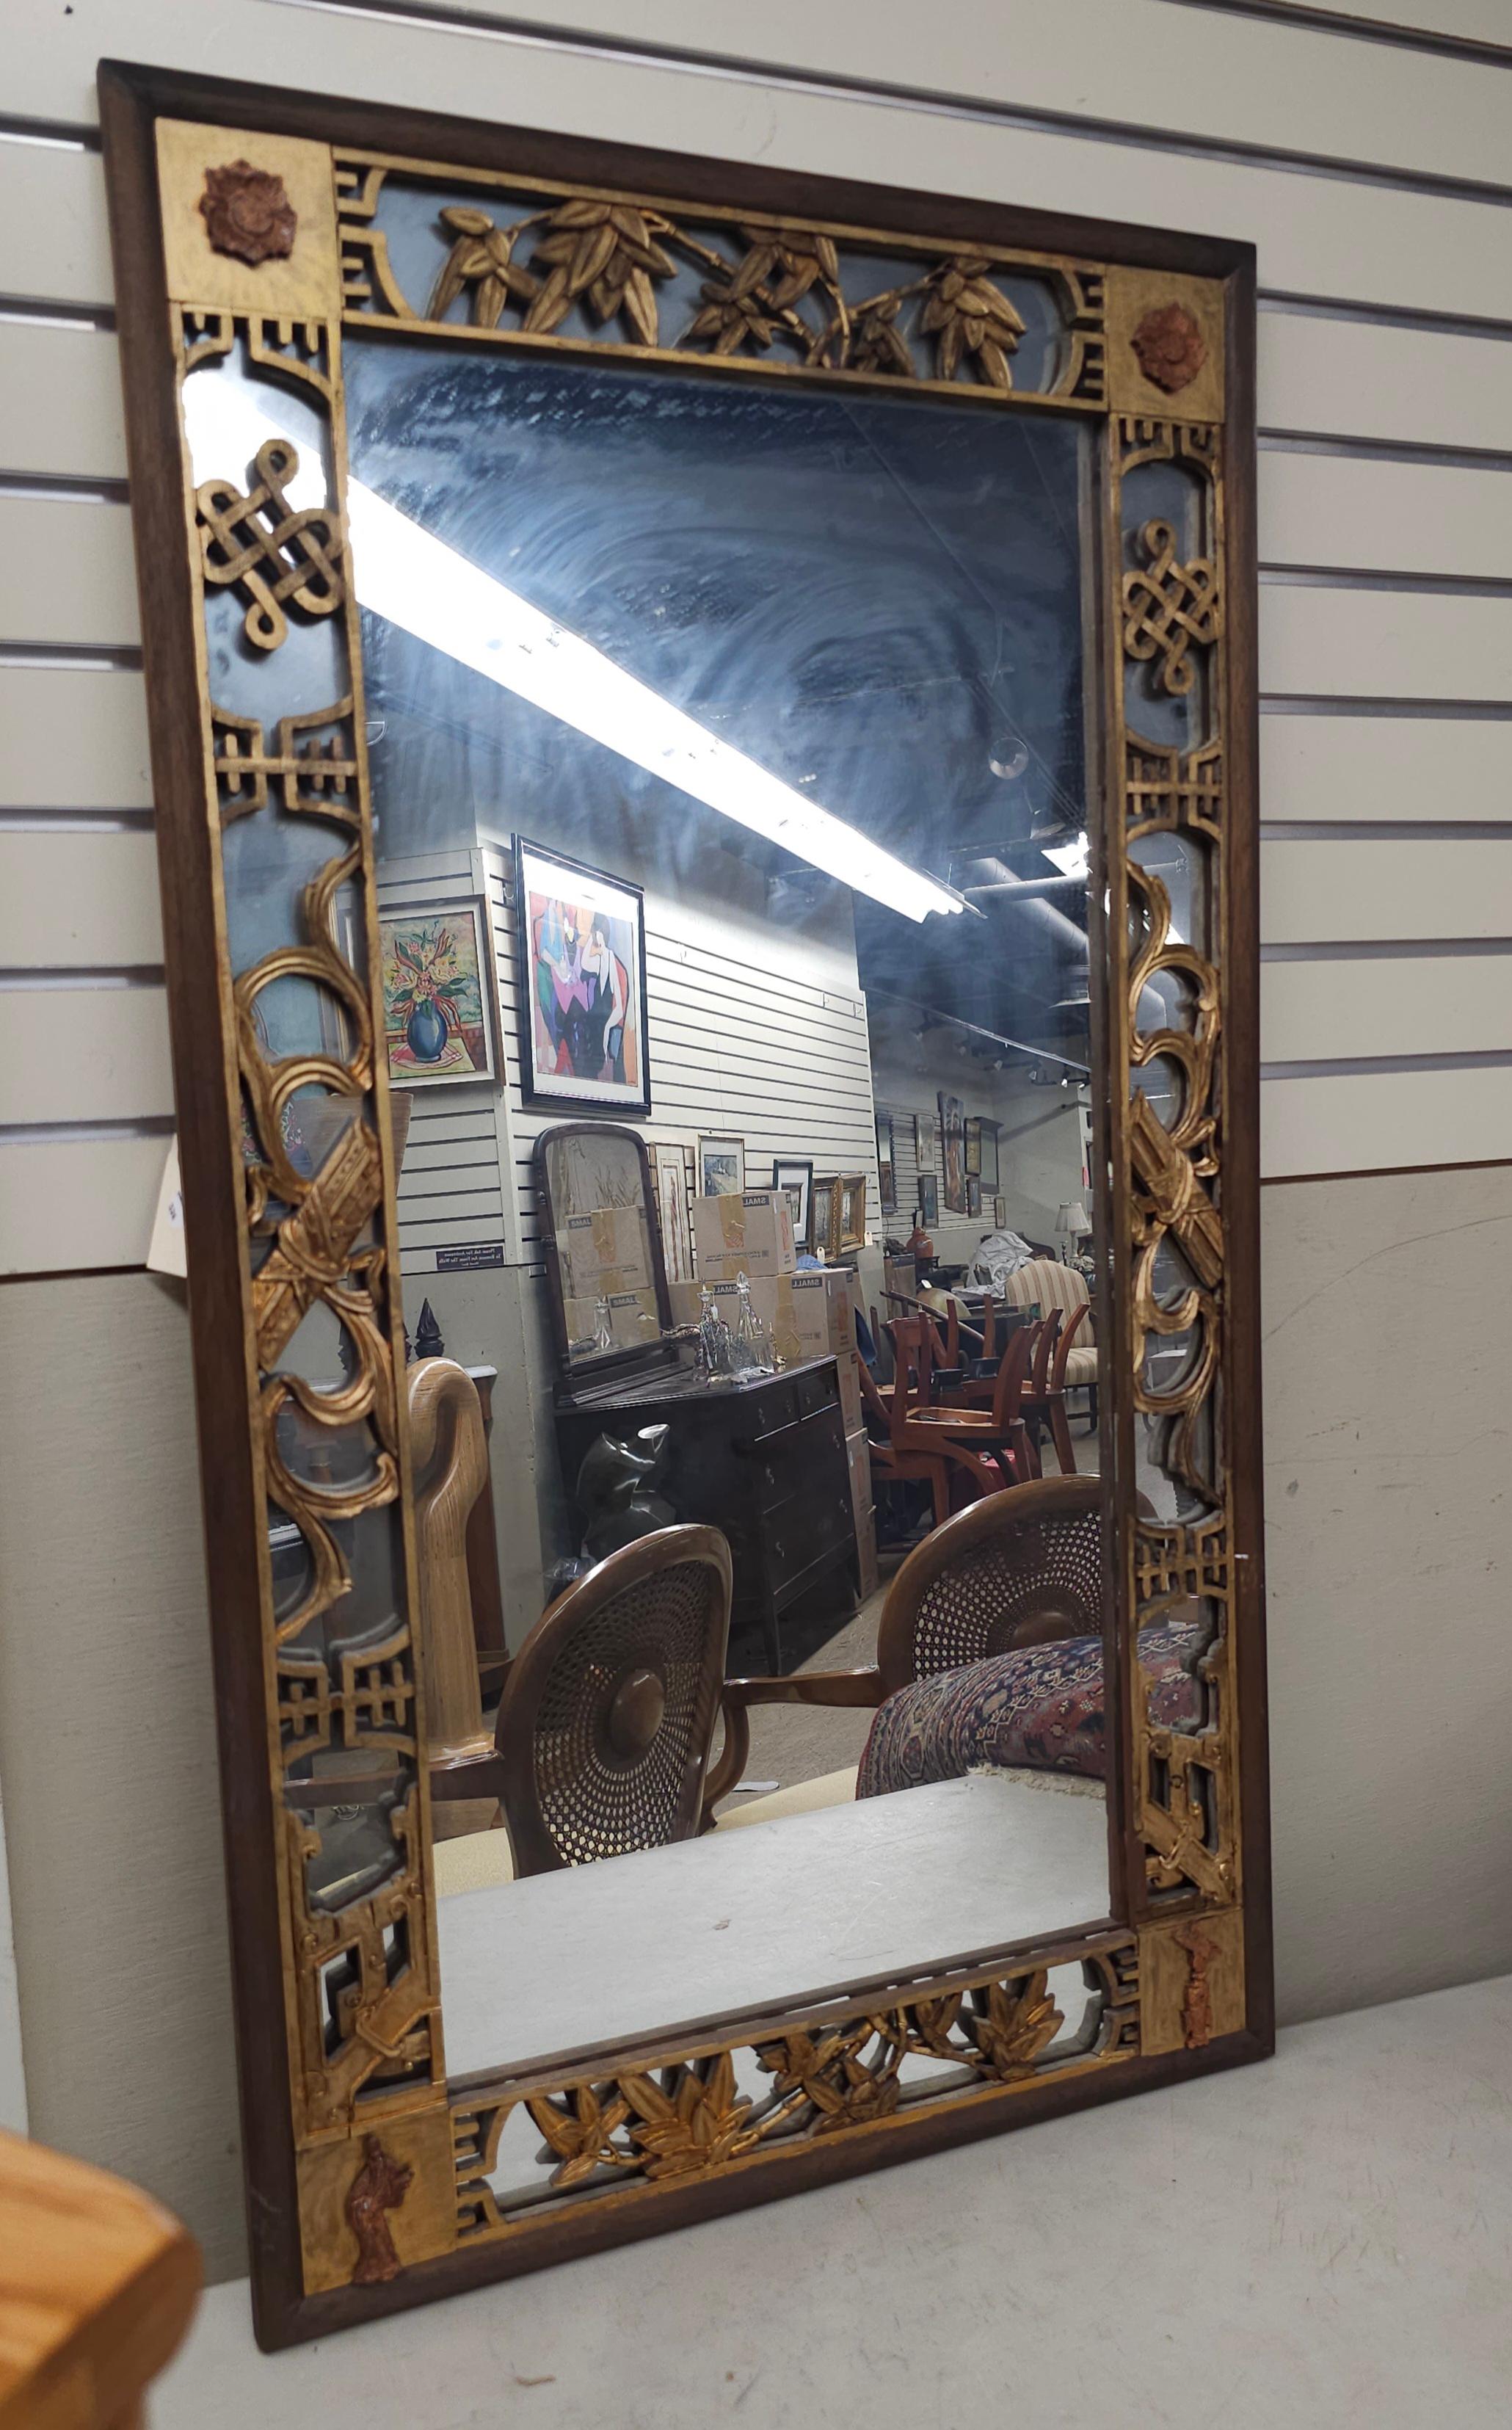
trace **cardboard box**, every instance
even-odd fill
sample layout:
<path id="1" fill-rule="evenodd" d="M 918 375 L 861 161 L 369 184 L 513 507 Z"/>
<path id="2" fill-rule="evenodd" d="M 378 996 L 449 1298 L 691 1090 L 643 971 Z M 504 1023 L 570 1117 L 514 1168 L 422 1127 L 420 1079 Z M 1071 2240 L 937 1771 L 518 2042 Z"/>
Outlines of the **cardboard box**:
<path id="1" fill-rule="evenodd" d="M 650 1286 L 642 1290 L 618 1290 L 599 1294 L 565 1297 L 565 1318 L 570 1342 L 593 1341 L 598 1328 L 597 1302 L 600 1295 L 607 1298 L 610 1335 L 614 1347 L 636 1347 L 660 1340 L 660 1329 L 655 1288 Z"/>
<path id="2" fill-rule="evenodd" d="M 652 1288 L 649 1242 L 642 1212 L 638 1207 L 606 1208 L 570 1218 L 556 1237 L 564 1297 L 595 1299 L 606 1293 Z"/>
<path id="3" fill-rule="evenodd" d="M 864 1428 L 864 1410 L 861 1393 L 859 1357 L 855 1352 L 836 1354 L 843 1427 L 848 1438 Z"/>
<path id="4" fill-rule="evenodd" d="M 847 1434 L 846 1447 L 858 1561 L 858 1590 L 863 1600 L 877 1589 L 879 1576 L 870 1451 L 865 1431 Z"/>
<path id="5" fill-rule="evenodd" d="M 697 1198 L 692 1205 L 693 1233 L 698 1271 L 702 1278 L 734 1280 L 742 1270 L 753 1281 L 792 1274 L 797 1261 L 789 1205 L 782 1192 L 756 1190 Z"/>
<path id="6" fill-rule="evenodd" d="M 794 1318 L 806 1359 L 829 1355 L 856 1355 L 854 1310 L 856 1277 L 848 1267 L 806 1269 L 793 1275 Z"/>

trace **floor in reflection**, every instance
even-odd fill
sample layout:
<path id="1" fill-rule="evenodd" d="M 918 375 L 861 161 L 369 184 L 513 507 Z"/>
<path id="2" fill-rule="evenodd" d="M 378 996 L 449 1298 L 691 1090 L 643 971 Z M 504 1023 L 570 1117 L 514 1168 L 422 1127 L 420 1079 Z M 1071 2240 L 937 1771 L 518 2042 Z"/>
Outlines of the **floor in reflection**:
<path id="1" fill-rule="evenodd" d="M 1109 1907 L 1105 1802 L 1065 1784 L 977 1774 L 650 1849 L 602 1863 L 482 1887 L 437 1901 L 448 2077 L 553 2057 L 582 2046 L 584 2019 L 592 2019 L 595 2044 L 680 2029 L 711 2015 L 821 1994 L 831 1987 L 916 1967 L 922 1949 L 943 1961 L 1010 1942 L 1035 1940 L 1101 1921 Z"/>

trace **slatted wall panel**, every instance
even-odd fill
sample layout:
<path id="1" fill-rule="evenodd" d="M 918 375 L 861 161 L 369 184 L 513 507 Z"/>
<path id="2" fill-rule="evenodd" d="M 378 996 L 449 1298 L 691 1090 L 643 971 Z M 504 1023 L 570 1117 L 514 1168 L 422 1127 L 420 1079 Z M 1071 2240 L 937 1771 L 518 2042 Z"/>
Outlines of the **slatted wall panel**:
<path id="1" fill-rule="evenodd" d="M 169 1123 L 144 710 L 124 501 L 125 460 L 93 83 L 100 56 L 136 58 L 247 79 L 1251 239 L 1259 246 L 1265 996 L 1264 1168 L 1269 1178 L 1512 1157 L 1508 746 L 1511 711 L 1512 85 L 1507 0 L 1328 0 L 1333 32 L 1313 12 L 1161 0 L 1068 0 L 992 11 L 974 0 L 778 0 L 738 16 L 697 0 L 532 0 L 528 40 L 490 15 L 419 0 L 406 15 L 317 0 L 74 0 L 6 29 L 0 181 L 0 1272 L 139 1265 Z M 1324 1468 L 1319 1509 L 1271 1494 L 1293 1536 L 1272 1544 L 1284 2012 L 1347 2005 L 1512 1962 L 1488 1873 L 1465 1863 L 1464 1812 L 1490 1850 L 1505 1798 L 1504 1732 L 1456 1725 L 1453 1751 L 1422 1724 L 1421 1599 L 1444 1586 L 1413 1571 L 1424 1444 L 1439 1444 L 1463 1576 L 1455 1621 L 1490 1596 L 1479 1679 L 1505 1641 L 1495 1566 L 1500 1354 L 1473 1275 L 1460 1297 L 1473 1316 L 1445 1361 L 1413 1241 L 1474 1223 L 1475 1255 L 1495 1255 L 1498 1174 L 1272 1193 L 1265 1225 L 1272 1331 L 1305 1309 L 1295 1374 L 1276 1373 L 1278 1479 L 1308 1473 L 1321 1362 L 1339 1443 L 1360 1440 L 1345 1387 L 1385 1329 L 1429 1309 L 1406 1363 L 1422 1393 L 1376 1500 L 1356 1452 Z M 208 1721 L 168 1705 L 203 1593 L 185 1490 L 187 1356 L 180 1313 L 147 1282 L 24 1285 L 25 1372 L 87 1377 L 75 1431 L 123 1490 L 99 1517 L 51 1441 L 16 1429 L 7 1481 L 35 1548 L 47 1501 L 103 1611 L 140 1607 L 173 1621 L 149 1677 L 121 1672 L 112 1744 L 17 1732 L 6 1766 L 25 1915 L 17 1915 L 37 2130 L 154 2185 L 228 2269 L 240 2215 L 225 2016 L 206 2017 L 162 1972 L 165 1912 L 200 1984 L 224 1928 L 199 1771 Z M 517 1058 L 502 1096 L 442 1092 L 416 1107 L 403 1194 L 404 1259 L 420 1273 L 478 1176 L 499 1236 L 521 1248 Z M 688 1126 L 745 1127 L 753 1159 L 794 1145 L 730 1105 L 698 1102 L 675 1051 L 719 982 L 654 937 L 653 1031 Z M 156 1746 L 154 1809 L 185 1779 L 191 1801 L 145 1872 L 109 1761 Z M 171 2070 L 123 2084 L 113 2019 L 190 2017 Z M 814 1056 L 815 1094 L 847 1068 L 845 1015 L 784 993 Z M 59 1640 L 47 1576 L 0 1631 L 35 1667 Z M 1331 1645 L 1375 1643 L 1400 1606 L 1388 1660 L 1327 1675 Z M 100 1657 L 87 1631 L 48 1712 L 88 1694 Z M 1430 1819 L 1407 1856 L 1371 1769 Z M 837 1164 L 871 1145 L 831 1095 Z M 507 999 L 513 973 L 498 870 L 488 871 Z M 141 1368 L 113 1401 L 108 1347 L 125 1337 Z M 1375 38 L 1374 20 L 1406 16 L 1428 42 Z M 1375 1302 L 1351 1300 L 1358 1269 L 1395 1278 Z M 1461 1793 L 1436 1835 L 1446 1760 Z M 1335 1790 L 1341 1745 L 1366 1766 Z M 1413 1955 L 1414 1916 L 1443 1958 Z M 100 2009 L 99 1951 L 119 1998 Z"/>

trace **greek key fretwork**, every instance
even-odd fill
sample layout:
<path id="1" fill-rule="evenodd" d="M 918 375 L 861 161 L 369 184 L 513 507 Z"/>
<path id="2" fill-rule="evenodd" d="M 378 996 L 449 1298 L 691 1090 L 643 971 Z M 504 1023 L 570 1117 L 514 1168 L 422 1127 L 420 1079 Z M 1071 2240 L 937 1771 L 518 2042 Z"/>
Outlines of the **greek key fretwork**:
<path id="1" fill-rule="evenodd" d="M 1197 669 L 1188 655 L 1191 646 L 1208 647 L 1218 641 L 1221 628 L 1218 575 L 1212 561 L 1199 557 L 1184 563 L 1176 557 L 1176 537 L 1173 525 L 1156 518 L 1144 524 L 1138 537 L 1150 561 L 1147 569 L 1126 574 L 1122 585 L 1124 653 L 1141 663 L 1160 659 L 1155 681 L 1169 693 L 1182 697 L 1191 691 Z"/>
<path id="2" fill-rule="evenodd" d="M 239 330 L 244 335 L 249 361 L 263 369 L 310 385 L 329 403 L 331 392 L 328 330 L 320 321 L 236 314 L 232 312 L 185 309 L 181 318 L 184 371 L 231 355 Z"/>
<path id="3" fill-rule="evenodd" d="M 1226 1598 L 1232 1579 L 1227 1523 L 1221 1517 L 1201 1527 L 1142 1523 L 1137 1527 L 1135 1539 L 1135 1579 L 1138 1614 L 1141 1624 L 1149 1618 L 1149 1606 L 1177 1598 Z"/>
<path id="4" fill-rule="evenodd" d="M 417 1751 L 413 1728 L 414 1687 L 409 1665 L 410 1632 L 404 1627 L 376 1646 L 342 1654 L 340 1688 L 333 1688 L 328 1665 L 324 1659 L 281 1653 L 278 1664 L 278 1710 L 286 1764 L 332 1749 L 343 1752 L 374 1747 L 412 1756 Z"/>
<path id="5" fill-rule="evenodd" d="M 1130 842 L 1150 832 L 1188 828 L 1216 843 L 1221 841 L 1225 761 L 1221 744 L 1214 741 L 1189 754 L 1155 744 L 1131 732 L 1125 736 L 1124 807 Z"/>
<path id="6" fill-rule="evenodd" d="M 345 594 L 339 568 L 344 547 L 342 516 L 334 508 L 292 509 L 285 493 L 299 470 L 299 455 L 291 441 L 272 438 L 259 448 L 255 461 L 258 482 L 245 494 L 226 479 L 210 480 L 196 489 L 205 579 L 214 586 L 239 585 L 250 600 L 244 623 L 246 637 L 255 646 L 270 651 L 281 646 L 288 631 L 281 603 L 289 599 L 310 616 L 325 616 L 341 606 Z"/>
<path id="7" fill-rule="evenodd" d="M 357 762 L 349 723 L 353 706 L 350 694 L 328 707 L 279 719 L 271 751 L 265 746 L 263 726 L 258 720 L 213 707 L 214 763 L 223 819 L 227 822 L 266 807 L 272 779 L 286 811 L 322 815 L 354 829 L 360 827 L 360 812 L 356 794 Z"/>

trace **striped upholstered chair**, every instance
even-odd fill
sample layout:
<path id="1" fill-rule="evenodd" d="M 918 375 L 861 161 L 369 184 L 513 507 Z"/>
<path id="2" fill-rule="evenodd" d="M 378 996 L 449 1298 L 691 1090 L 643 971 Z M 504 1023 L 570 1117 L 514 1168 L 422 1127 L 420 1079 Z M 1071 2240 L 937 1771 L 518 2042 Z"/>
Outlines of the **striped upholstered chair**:
<path id="1" fill-rule="evenodd" d="M 1059 1307 L 1062 1313 L 1060 1335 L 1048 1382 L 1053 1395 L 1079 1390 L 1089 1390 L 1089 1410 L 1095 1426 L 1101 1356 L 1093 1337 L 1088 1283 L 1076 1269 L 1051 1258 L 1034 1258 L 1007 1275 L 1000 1288 L 1005 1304 L 1021 1307 L 1038 1305 L 1043 1316 Z"/>

